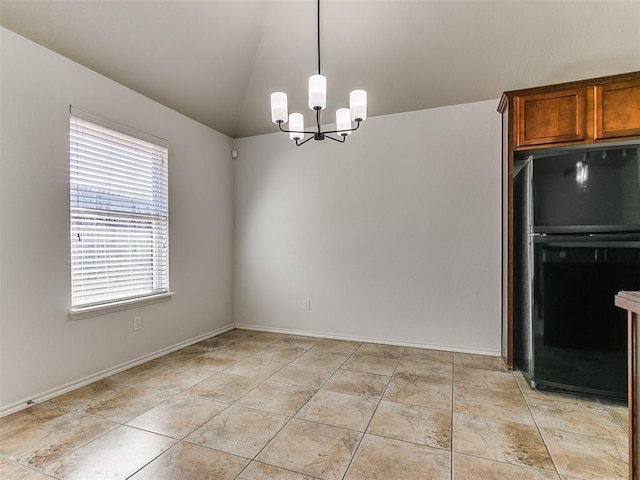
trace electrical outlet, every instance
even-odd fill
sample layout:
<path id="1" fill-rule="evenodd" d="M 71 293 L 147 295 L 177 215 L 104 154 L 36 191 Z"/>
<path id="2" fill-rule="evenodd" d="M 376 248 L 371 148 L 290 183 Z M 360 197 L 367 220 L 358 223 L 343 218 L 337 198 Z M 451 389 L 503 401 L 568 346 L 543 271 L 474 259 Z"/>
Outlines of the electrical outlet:
<path id="1" fill-rule="evenodd" d="M 303 308 L 305 310 L 310 310 L 311 308 L 311 304 L 309 299 L 308 299 L 304 301 Z"/>
<path id="2" fill-rule="evenodd" d="M 138 331 L 142 329 L 142 316 L 137 316 L 133 318 L 133 329 L 134 331 Z"/>

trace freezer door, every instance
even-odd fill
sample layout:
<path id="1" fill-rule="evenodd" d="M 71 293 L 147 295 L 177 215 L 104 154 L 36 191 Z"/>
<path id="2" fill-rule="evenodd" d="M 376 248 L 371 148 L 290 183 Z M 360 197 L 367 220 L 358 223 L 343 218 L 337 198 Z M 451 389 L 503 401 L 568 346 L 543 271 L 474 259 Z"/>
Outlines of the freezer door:
<path id="1" fill-rule="evenodd" d="M 534 243 L 534 274 L 535 278 L 533 320 L 535 363 L 534 378 L 537 386 L 558 388 L 569 391 L 626 398 L 627 378 L 627 320 L 625 311 L 616 307 L 612 299 L 621 290 L 640 291 L 640 242 L 637 234 L 616 234 L 608 236 L 549 236 L 537 239 Z"/>

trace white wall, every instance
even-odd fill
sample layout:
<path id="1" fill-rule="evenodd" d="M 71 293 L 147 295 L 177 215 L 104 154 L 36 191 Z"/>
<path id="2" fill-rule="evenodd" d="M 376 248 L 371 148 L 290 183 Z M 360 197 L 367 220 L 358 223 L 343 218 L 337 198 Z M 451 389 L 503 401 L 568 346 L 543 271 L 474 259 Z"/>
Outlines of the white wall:
<path id="1" fill-rule="evenodd" d="M 0 410 L 64 385 L 232 324 L 233 229 L 231 139 L 187 118 L 3 28 L 1 32 L 0 203 L 1 232 L 0 237 Z M 175 295 L 170 302 L 74 321 L 67 318 L 70 306 L 68 155 L 69 104 L 167 139 L 170 146 L 169 186 L 170 205 L 170 283 Z M 143 315 L 143 331 L 132 332 L 133 315 Z"/>
<path id="2" fill-rule="evenodd" d="M 497 100 L 372 118 L 342 145 L 330 141 L 310 143 L 298 148 L 282 133 L 235 140 L 239 155 L 234 165 L 235 193 L 235 317 L 237 324 L 277 330 L 315 333 L 495 354 L 500 351 L 501 191 L 500 115 L 496 112 Z M 303 299 L 311 299 L 311 311 L 303 311 Z"/>
<path id="3" fill-rule="evenodd" d="M 500 351 L 500 125 L 496 100 L 369 119 L 343 146 L 328 141 L 297 148 L 282 133 L 241 139 L 234 143 L 240 154 L 233 167 L 229 156 L 232 140 L 11 32 L 0 27 L 0 412 L 19 407 L 24 402 L 161 350 L 226 327 L 235 322 L 248 326 L 491 353 Z M 177 293 L 170 302 L 74 321 L 69 319 L 68 173 L 67 168 L 69 104 L 170 140 L 170 253 L 171 289 Z M 139 332 L 132 331 L 132 317 L 142 314 L 145 328 Z M 311 299 L 311 311 L 302 310 L 304 299 Z"/>

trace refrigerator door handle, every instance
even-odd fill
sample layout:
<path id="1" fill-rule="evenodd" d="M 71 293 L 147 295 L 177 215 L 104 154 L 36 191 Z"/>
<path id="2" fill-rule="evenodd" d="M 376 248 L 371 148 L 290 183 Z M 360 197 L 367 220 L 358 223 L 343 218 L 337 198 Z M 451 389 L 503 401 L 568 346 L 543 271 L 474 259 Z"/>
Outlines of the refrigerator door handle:
<path id="1" fill-rule="evenodd" d="M 536 364 L 534 338 L 533 332 L 534 310 L 534 304 L 533 299 L 535 283 L 534 274 L 535 268 L 534 245 L 534 240 L 530 237 L 527 243 L 527 256 L 528 270 L 527 274 L 528 278 L 528 297 L 526 304 L 530 332 L 527 341 L 527 346 L 529 353 L 529 380 L 533 388 L 535 385 L 535 368 Z M 533 166 L 533 155 L 529 155 L 525 164 L 527 178 L 526 193 L 526 215 L 529 233 L 533 233 L 534 215 L 533 188 L 533 177 L 534 173 Z"/>

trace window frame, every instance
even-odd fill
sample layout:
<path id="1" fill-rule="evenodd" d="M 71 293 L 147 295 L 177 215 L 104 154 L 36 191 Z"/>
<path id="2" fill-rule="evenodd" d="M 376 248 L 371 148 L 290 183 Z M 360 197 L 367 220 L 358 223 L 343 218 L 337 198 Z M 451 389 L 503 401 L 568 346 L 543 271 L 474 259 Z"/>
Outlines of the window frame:
<path id="1" fill-rule="evenodd" d="M 169 146 L 167 140 L 133 128 L 115 123 L 98 116 L 70 106 L 69 113 L 69 133 L 67 165 L 69 182 L 69 213 L 70 269 L 70 317 L 74 320 L 170 300 L 174 293 L 170 290 L 169 275 Z M 124 219 L 132 224 L 127 226 L 134 232 L 144 227 L 136 225 L 144 215 L 147 224 L 162 223 L 162 227 L 151 226 L 151 244 L 147 248 L 152 251 L 149 256 L 152 263 L 136 277 L 133 273 L 134 284 L 146 275 L 151 288 L 145 292 L 143 286 L 131 295 L 123 292 L 120 296 L 79 302 L 74 297 L 75 289 L 82 285 L 82 281 L 87 282 L 86 277 L 78 282 L 73 275 L 78 273 L 78 266 L 74 264 L 74 251 L 76 256 L 80 253 L 74 241 L 77 232 L 76 225 L 82 215 L 81 210 L 95 216 L 96 225 L 100 223 L 99 216 L 104 220 Z M 106 208 L 104 200 L 95 200 L 95 208 L 91 208 L 92 199 L 101 195 L 86 196 L 83 204 L 81 182 L 76 182 L 78 163 L 82 163 L 83 156 L 78 154 L 78 145 L 74 143 L 74 132 L 79 128 L 73 124 L 78 121 L 87 123 L 112 132 L 119 141 L 134 140 L 143 144 L 151 144 L 151 148 L 154 152 L 148 160 L 146 165 L 135 159 L 134 168 L 143 165 L 150 170 L 152 175 L 157 173 L 157 157 L 162 160 L 160 192 L 155 187 L 152 180 L 147 180 L 149 189 L 152 193 L 145 202 L 152 205 L 153 213 L 141 213 L 137 211 L 138 206 Z M 163 233 L 160 248 L 164 259 L 160 261 L 155 260 L 153 252 L 158 245 L 158 241 L 154 237 L 157 232 L 156 228 L 160 228 Z M 111 267 L 108 263 L 98 275 L 99 280 L 103 282 L 105 295 L 109 294 L 110 287 L 106 285 L 106 273 Z M 136 196 L 135 190 L 127 193 L 135 200 L 132 204 L 145 203 L 141 196 Z M 131 252 L 137 245 L 132 242 L 125 261 L 130 263 L 133 258 Z M 105 239 L 113 235 L 114 230 L 104 229 Z M 125 171 L 127 178 L 139 179 L 130 171 Z M 111 198 L 112 193 L 110 189 L 103 196 Z M 117 148 L 118 142 L 114 141 L 109 148 Z M 159 276 L 156 271 L 159 266 L 162 272 Z M 111 171 L 107 176 L 112 181 Z M 105 203 L 112 207 L 110 200 Z M 145 227 L 145 232 L 149 238 L 149 233 Z M 93 226 L 94 231 L 101 228 Z"/>

